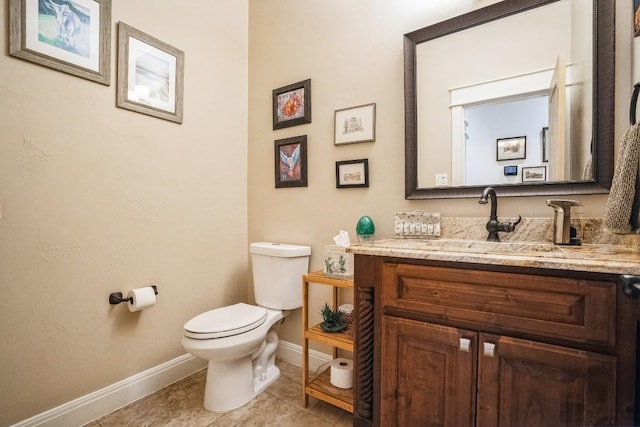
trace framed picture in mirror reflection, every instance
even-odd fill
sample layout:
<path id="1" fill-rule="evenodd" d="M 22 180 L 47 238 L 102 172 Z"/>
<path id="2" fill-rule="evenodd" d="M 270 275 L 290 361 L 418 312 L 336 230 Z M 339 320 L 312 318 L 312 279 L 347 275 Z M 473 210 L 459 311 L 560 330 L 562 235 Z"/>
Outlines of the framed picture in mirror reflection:
<path id="1" fill-rule="evenodd" d="M 497 139 L 496 148 L 497 146 L 497 161 L 524 159 L 526 158 L 526 136 L 519 136 L 517 137 L 501 138 Z"/>
<path id="2" fill-rule="evenodd" d="M 522 167 L 522 182 L 542 182 L 546 181 L 546 166 L 539 166 L 535 167 Z"/>

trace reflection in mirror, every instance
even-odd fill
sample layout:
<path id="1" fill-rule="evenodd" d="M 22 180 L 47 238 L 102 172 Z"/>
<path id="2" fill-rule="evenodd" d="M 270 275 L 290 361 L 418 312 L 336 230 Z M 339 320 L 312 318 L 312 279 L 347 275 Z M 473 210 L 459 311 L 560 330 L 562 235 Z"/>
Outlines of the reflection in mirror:
<path id="1" fill-rule="evenodd" d="M 458 167 L 452 167 L 451 185 L 474 185 L 519 184 L 522 180 L 523 167 L 540 167 L 549 168 L 548 147 L 545 151 L 548 140 L 548 96 L 544 95 L 513 100 L 499 101 L 464 107 L 464 137 L 459 141 L 453 141 L 452 149 L 461 152 L 460 156 L 453 156 Z M 516 170 L 516 174 L 506 172 L 505 167 Z M 524 139 L 520 140 L 521 135 Z"/>
<path id="2" fill-rule="evenodd" d="M 477 197 L 482 186 L 493 185 L 500 195 L 569 194 L 603 193 L 608 191 L 612 173 L 613 134 L 613 9 L 611 2 L 576 0 L 511 0 L 492 5 L 405 35 L 406 195 L 407 199 L 462 197 Z"/>

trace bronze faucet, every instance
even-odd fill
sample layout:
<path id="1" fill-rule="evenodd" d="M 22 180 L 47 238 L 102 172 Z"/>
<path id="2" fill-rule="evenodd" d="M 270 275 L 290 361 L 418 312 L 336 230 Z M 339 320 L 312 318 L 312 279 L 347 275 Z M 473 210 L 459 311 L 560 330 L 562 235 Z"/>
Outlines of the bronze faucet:
<path id="1" fill-rule="evenodd" d="M 498 232 L 513 232 L 517 224 L 521 223 L 521 216 L 518 216 L 518 220 L 514 223 L 508 222 L 499 222 L 497 215 L 497 197 L 494 188 L 490 187 L 486 187 L 483 192 L 479 201 L 480 204 L 487 204 L 488 202 L 487 198 L 490 198 L 491 202 L 491 209 L 490 218 L 486 225 L 488 233 L 487 241 L 500 242 Z"/>

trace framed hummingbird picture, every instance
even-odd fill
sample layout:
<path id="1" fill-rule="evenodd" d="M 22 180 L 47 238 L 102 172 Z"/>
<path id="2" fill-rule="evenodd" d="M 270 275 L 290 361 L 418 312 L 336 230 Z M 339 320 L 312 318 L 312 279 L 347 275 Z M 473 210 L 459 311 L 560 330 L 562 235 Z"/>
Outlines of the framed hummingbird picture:
<path id="1" fill-rule="evenodd" d="M 295 83 L 273 90 L 273 130 L 302 124 L 311 123 L 311 79 L 306 80 Z"/>
<path id="2" fill-rule="evenodd" d="M 284 139 L 276 140 L 274 145 L 275 149 L 275 188 L 302 187 L 307 187 L 307 136 L 303 135 Z"/>

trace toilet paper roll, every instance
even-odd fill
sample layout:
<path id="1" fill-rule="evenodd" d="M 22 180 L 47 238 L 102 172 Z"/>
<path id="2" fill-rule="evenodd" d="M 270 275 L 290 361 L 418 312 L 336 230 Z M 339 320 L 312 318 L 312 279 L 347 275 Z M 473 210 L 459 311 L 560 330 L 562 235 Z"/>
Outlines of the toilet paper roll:
<path id="1" fill-rule="evenodd" d="M 343 358 L 336 358 L 331 362 L 330 373 L 330 383 L 336 387 L 346 389 L 353 387 L 353 363 L 351 360 Z"/>
<path id="2" fill-rule="evenodd" d="M 136 312 L 155 305 L 156 301 L 156 295 L 154 289 L 151 287 L 144 287 L 130 290 L 126 296 L 133 299 L 129 301 L 128 307 L 131 312 Z"/>

